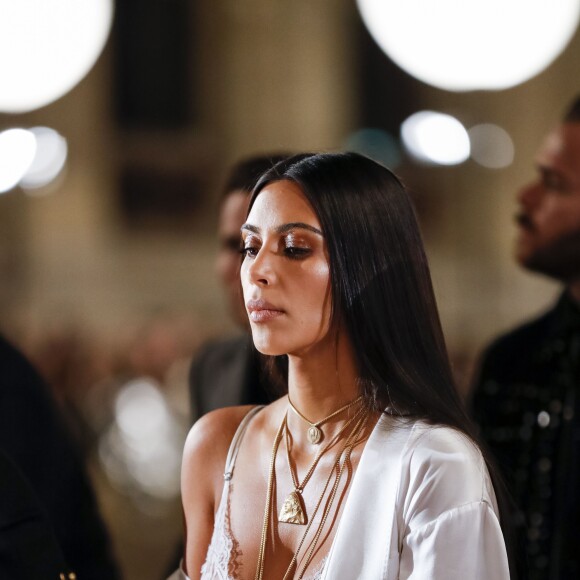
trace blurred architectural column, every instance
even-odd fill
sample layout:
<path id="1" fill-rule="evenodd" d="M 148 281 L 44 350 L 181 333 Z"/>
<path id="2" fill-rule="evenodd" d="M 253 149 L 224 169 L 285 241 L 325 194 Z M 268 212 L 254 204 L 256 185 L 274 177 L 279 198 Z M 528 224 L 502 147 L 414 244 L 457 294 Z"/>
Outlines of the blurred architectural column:
<path id="1" fill-rule="evenodd" d="M 353 127 L 355 86 L 353 82 L 354 56 L 352 37 L 354 33 L 353 20 L 356 16 L 353 3 L 343 0 L 296 0 L 290 3 L 265 0 L 207 0 L 202 3 L 203 21 L 210 24 L 210 31 L 200 32 L 206 37 L 213 35 L 213 42 L 205 44 L 205 50 L 214 50 L 213 58 L 208 53 L 204 58 L 206 94 L 206 107 L 220 129 L 224 154 L 230 160 L 257 150 L 316 150 L 336 147 Z"/>

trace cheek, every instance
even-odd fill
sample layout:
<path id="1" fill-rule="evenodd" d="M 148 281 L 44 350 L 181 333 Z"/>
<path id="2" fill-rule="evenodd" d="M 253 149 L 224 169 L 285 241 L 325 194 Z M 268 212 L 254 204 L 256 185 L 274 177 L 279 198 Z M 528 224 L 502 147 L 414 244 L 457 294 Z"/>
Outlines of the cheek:
<path id="1" fill-rule="evenodd" d="M 304 273 L 303 278 L 300 283 L 301 291 L 300 295 L 303 300 L 307 315 L 309 319 L 316 319 L 324 322 L 329 318 L 330 306 L 330 276 L 328 264 L 321 264 L 314 266 Z"/>

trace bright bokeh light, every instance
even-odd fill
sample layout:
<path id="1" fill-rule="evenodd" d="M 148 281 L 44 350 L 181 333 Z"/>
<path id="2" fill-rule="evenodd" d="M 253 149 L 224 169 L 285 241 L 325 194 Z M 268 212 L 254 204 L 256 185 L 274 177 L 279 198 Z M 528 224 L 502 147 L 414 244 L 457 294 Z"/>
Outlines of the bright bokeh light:
<path id="1" fill-rule="evenodd" d="M 363 128 L 351 134 L 345 142 L 344 149 L 348 151 L 353 151 L 366 156 L 392 169 L 399 165 L 401 158 L 401 153 L 399 144 L 395 138 L 389 133 L 381 129 L 375 128 Z"/>
<path id="2" fill-rule="evenodd" d="M 366 26 L 377 43 L 393 61 L 413 76 L 429 84 L 452 91 L 463 91 L 483 89 L 494 90 L 504 89 L 521 83 L 542 71 L 560 54 L 572 37 L 577 27 L 580 14 L 580 0 L 356 0 Z"/>
<path id="3" fill-rule="evenodd" d="M 173 414 L 157 385 L 153 380 L 144 377 L 130 381 L 124 386 L 118 394 L 114 404 L 115 420 L 101 441 L 99 447 L 99 454 L 107 473 L 113 482 L 129 492 L 137 490 L 157 499 L 170 499 L 179 494 L 181 453 L 184 436 L 180 423 Z"/>
<path id="4" fill-rule="evenodd" d="M 111 27 L 113 12 L 113 0 L 0 0 L 0 111 L 10 113 L 26 112 L 46 105 L 62 96 L 77 84 L 91 68 L 102 51 Z"/>
<path id="5" fill-rule="evenodd" d="M 470 143 L 468 133 L 462 124 L 455 118 L 449 115 L 431 111 L 422 111 L 412 115 L 401 124 L 401 138 L 406 148 L 412 156 L 421 161 L 426 163 L 442 165 L 455 165 L 466 161 L 470 154 Z"/>
<path id="6" fill-rule="evenodd" d="M 19 128 L 15 128 L 6 130 L 0 133 L 0 194 L 8 191 L 17 185 L 20 181 L 33 162 L 36 151 L 36 139 L 33 133 L 27 130 Z"/>
<path id="7" fill-rule="evenodd" d="M 497 125 L 485 123 L 477 125 L 468 130 L 471 144 L 471 156 L 476 162 L 485 167 L 492 169 L 499 169 L 509 166 L 513 162 L 514 156 L 514 144 L 509 134 L 502 128 Z"/>
<path id="8" fill-rule="evenodd" d="M 66 139 L 54 130 L 47 127 L 34 127 L 29 130 L 36 139 L 36 153 L 30 166 L 18 184 L 28 190 L 36 190 L 45 186 L 52 182 L 61 172 L 66 162 L 68 149 Z"/>
<path id="9" fill-rule="evenodd" d="M 145 379 L 133 381 L 125 386 L 119 394 L 115 403 L 116 419 L 123 434 L 138 446 L 141 440 L 162 429 L 170 419 L 168 409 L 160 392 L 153 383 Z"/>

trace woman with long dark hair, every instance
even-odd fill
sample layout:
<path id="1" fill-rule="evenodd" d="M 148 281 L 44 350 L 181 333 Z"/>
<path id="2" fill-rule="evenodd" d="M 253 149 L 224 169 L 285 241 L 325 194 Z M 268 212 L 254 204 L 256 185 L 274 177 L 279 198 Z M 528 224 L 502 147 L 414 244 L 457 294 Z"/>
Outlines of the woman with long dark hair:
<path id="1" fill-rule="evenodd" d="M 492 471 L 475 441 L 472 427 L 454 388 L 421 237 L 410 199 L 400 181 L 389 170 L 358 154 L 302 154 L 280 162 L 263 176 L 254 191 L 247 220 L 243 227 L 242 286 L 255 346 L 262 353 L 273 357 L 287 384 L 287 394 L 267 407 L 231 407 L 205 415 L 192 429 L 183 454 L 182 491 L 186 525 L 185 572 L 193 579 L 286 579 L 367 580 L 412 578 L 419 580 L 509 579 L 509 569 Z"/>

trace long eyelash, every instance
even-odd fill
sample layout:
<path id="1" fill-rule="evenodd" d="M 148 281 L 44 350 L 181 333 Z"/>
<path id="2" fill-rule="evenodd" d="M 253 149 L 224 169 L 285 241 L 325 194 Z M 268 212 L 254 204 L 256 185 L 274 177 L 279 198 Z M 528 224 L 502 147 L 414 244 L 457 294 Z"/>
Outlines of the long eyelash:
<path id="1" fill-rule="evenodd" d="M 251 252 L 256 252 L 256 254 L 259 250 L 260 249 L 252 246 L 247 246 L 240 248 L 240 250 L 239 251 L 243 258 L 245 258 L 249 255 L 251 257 L 253 257 L 253 253 L 252 255 Z"/>
<path id="2" fill-rule="evenodd" d="M 310 254 L 313 251 L 309 248 L 291 246 L 285 248 L 284 251 L 285 255 L 290 259 L 298 260 L 303 258 Z"/>

